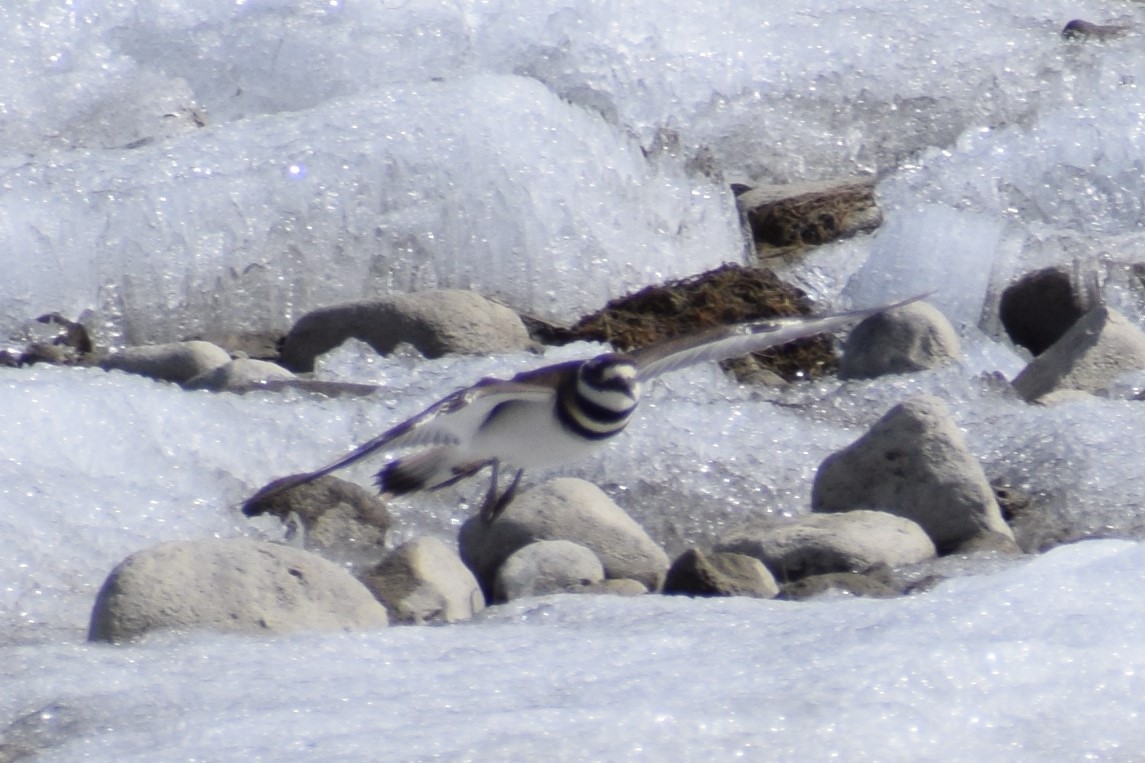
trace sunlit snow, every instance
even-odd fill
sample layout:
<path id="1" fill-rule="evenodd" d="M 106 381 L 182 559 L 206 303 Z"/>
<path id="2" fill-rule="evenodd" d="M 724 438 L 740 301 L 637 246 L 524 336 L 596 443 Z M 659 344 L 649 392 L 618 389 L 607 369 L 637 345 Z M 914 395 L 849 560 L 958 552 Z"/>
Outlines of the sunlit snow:
<path id="1" fill-rule="evenodd" d="M 16 0 L 0 10 L 0 344 L 20 345 L 29 319 L 54 310 L 91 325 L 103 347 L 235 330 L 280 331 L 311 307 L 431 287 L 472 288 L 526 313 L 567 321 L 637 287 L 745 258 L 730 181 L 777 182 L 874 173 L 885 222 L 875 234 L 830 244 L 783 272 L 827 306 L 866 305 L 926 291 L 962 332 L 964 361 L 939 371 L 851 384 L 826 379 L 782 391 L 741 388 L 710 367 L 662 378 L 627 432 L 598 456 L 561 471 L 597 482 L 674 554 L 751 516 L 805 513 L 816 466 L 907 395 L 942 395 L 989 476 L 1032 493 L 1049 514 L 1098 537 L 1015 563 L 973 565 L 927 593 L 897 600 L 833 599 L 805 602 L 556 596 L 491 608 L 472 624 L 260 639 L 202 633 L 166 634 L 119 648 L 84 643 L 93 596 L 111 568 L 130 553 L 166 540 L 254 534 L 236 505 L 271 478 L 316 467 L 472 380 L 602 351 L 593 344 L 491 358 L 377 359 L 350 345 L 323 359 L 321 376 L 381 385 L 370 398 L 191 392 L 117 372 L 38 366 L 0 371 L 0 761 L 33 750 L 41 761 L 310 760 L 1126 760 L 1145 750 L 1141 682 L 1145 625 L 1145 492 L 1139 475 L 1145 432 L 1139 377 L 1126 377 L 1109 397 L 1045 408 L 1026 405 L 1004 387 L 1025 363 L 992 318 L 1001 289 L 1023 271 L 1062 264 L 1139 325 L 1145 317 L 1138 267 L 1145 238 L 1145 37 L 1067 43 L 1058 32 L 1072 18 L 1145 24 L 1145 7 L 1115 0 L 674 2 L 362 2 L 355 0 Z M 395 502 L 393 543 L 430 533 L 452 541 L 482 488 L 464 483 L 438 494 Z M 370 464 L 347 474 L 367 484 Z"/>

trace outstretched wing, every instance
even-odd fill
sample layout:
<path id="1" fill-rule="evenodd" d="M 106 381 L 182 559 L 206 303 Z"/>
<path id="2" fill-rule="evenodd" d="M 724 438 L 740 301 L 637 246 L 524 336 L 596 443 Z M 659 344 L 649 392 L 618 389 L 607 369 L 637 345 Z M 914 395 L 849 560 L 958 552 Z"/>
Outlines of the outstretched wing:
<path id="1" fill-rule="evenodd" d="M 252 505 L 348 466 L 381 450 L 426 445 L 449 446 L 469 440 L 496 406 L 511 400 L 532 400 L 541 401 L 553 397 L 554 391 L 551 387 L 514 380 L 508 381 L 486 378 L 467 388 L 459 390 L 433 404 L 420 413 L 366 442 L 337 460 L 314 471 L 281 478 L 270 483 L 248 500 L 245 505 Z"/>
<path id="2" fill-rule="evenodd" d="M 835 330 L 850 323 L 929 297 L 929 293 L 885 305 L 821 316 L 766 319 L 716 328 L 690 335 L 657 343 L 628 354 L 637 364 L 639 379 L 645 381 L 665 373 L 705 362 L 718 361 L 741 356 L 806 337 Z"/>

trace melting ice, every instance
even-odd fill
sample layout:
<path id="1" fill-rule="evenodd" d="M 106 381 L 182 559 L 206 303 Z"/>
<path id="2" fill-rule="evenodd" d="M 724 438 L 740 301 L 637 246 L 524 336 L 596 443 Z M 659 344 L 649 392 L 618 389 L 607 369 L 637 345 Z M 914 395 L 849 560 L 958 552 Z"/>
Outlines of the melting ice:
<path id="1" fill-rule="evenodd" d="M 307 309 L 332 302 L 427 287 L 470 287 L 547 318 L 568 320 L 627 290 L 744 257 L 729 181 L 794 181 L 875 172 L 886 223 L 876 234 L 827 246 L 784 274 L 828 304 L 868 304 L 938 287 L 933 300 L 962 329 L 966 360 L 947 371 L 847 385 L 827 380 L 782 393 L 743 389 L 705 368 L 662 379 L 628 432 L 600 456 L 566 471 L 598 482 L 672 550 L 709 539 L 747 514 L 805 512 L 814 468 L 907 394 L 942 394 L 988 473 L 1033 491 L 1052 510 L 1099 534 L 1141 538 L 1140 405 L 1116 397 L 1038 410 L 1002 393 L 993 372 L 1012 378 L 1023 363 L 990 318 L 1000 290 L 1015 274 L 1054 263 L 1090 278 L 1104 299 L 1137 321 L 1145 315 L 1133 266 L 1141 249 L 1145 58 L 1139 32 L 1110 42 L 1063 42 L 1058 33 L 1070 18 L 1143 24 L 1141 6 L 1100 0 L 804 3 L 541 2 L 311 2 L 300 0 L 25 3 L 0 8 L 0 178 L 0 338 L 47 311 L 85 319 L 103 344 L 167 340 L 231 329 L 281 330 Z M 92 598 L 107 572 L 128 553 L 165 540 L 248 533 L 235 503 L 274 476 L 314 467 L 473 379 L 600 351 L 584 344 L 537 356 L 369 361 L 352 347 L 337 351 L 322 372 L 384 386 L 372 399 L 193 393 L 121 374 L 37 366 L 0 373 L 0 758 L 32 750 L 43 760 L 705 759 L 983 760 L 1127 759 L 1145 749 L 1140 713 L 1143 550 L 1136 540 L 1088 541 L 948 582 L 917 598 L 799 603 L 554 597 L 492 609 L 475 624 L 348 635 L 304 634 L 268 640 L 191 633 L 118 648 L 83 643 Z M 451 538 L 479 489 L 459 488 L 395 505 L 397 540 L 428 532 Z"/>

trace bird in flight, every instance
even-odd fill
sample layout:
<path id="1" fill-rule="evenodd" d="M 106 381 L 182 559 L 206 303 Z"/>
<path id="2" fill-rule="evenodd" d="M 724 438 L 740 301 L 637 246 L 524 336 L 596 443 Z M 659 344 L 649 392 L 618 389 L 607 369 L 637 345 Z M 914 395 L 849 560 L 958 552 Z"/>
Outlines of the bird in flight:
<path id="1" fill-rule="evenodd" d="M 425 447 L 418 452 L 389 461 L 377 474 L 376 483 L 384 498 L 443 488 L 490 468 L 492 477 L 479 515 L 487 523 L 497 518 L 513 498 L 525 469 L 548 468 L 572 462 L 592 453 L 624 430 L 639 403 L 642 387 L 656 376 L 700 363 L 725 360 L 836 329 L 924 298 L 920 295 L 891 304 L 821 316 L 772 318 L 718 327 L 646 346 L 628 353 L 605 353 L 588 359 L 569 361 L 522 372 L 507 380 L 485 378 L 446 397 L 320 469 L 274 480 L 245 503 L 249 507 L 354 463 L 379 451 L 410 447 Z M 502 464 L 517 469 L 504 491 L 499 487 Z"/>

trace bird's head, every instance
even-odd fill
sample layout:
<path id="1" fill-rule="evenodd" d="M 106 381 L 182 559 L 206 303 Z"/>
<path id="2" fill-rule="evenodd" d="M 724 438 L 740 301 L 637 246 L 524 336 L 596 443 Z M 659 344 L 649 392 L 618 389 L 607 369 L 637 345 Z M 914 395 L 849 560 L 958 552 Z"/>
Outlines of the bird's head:
<path id="1" fill-rule="evenodd" d="M 584 362 L 577 371 L 577 390 L 582 397 L 604 409 L 618 413 L 632 411 L 639 399 L 641 388 L 635 363 L 626 356 L 610 353 L 597 356 Z"/>

